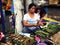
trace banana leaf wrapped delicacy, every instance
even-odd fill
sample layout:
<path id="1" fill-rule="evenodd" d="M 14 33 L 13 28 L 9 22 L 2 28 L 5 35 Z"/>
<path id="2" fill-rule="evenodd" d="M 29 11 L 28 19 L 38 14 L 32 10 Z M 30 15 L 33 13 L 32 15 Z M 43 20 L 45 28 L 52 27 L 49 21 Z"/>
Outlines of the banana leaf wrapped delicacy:
<path id="1" fill-rule="evenodd" d="M 59 31 L 60 27 L 60 25 L 56 24 L 52 25 L 54 24 L 51 24 L 47 27 L 53 31 L 50 33 L 54 33 L 58 31 Z"/>
<path id="2" fill-rule="evenodd" d="M 35 31 L 36 35 L 43 37 L 48 37 L 46 36 L 50 34 L 41 30 L 40 30 L 36 32 Z"/>
<path id="3" fill-rule="evenodd" d="M 36 34 L 43 37 L 46 37 L 50 35 L 55 34 L 58 30 L 59 32 L 60 26 L 60 24 L 59 26 L 57 22 L 56 24 L 49 24 L 48 27 L 43 28 L 40 30 L 38 30 L 34 33 Z"/>

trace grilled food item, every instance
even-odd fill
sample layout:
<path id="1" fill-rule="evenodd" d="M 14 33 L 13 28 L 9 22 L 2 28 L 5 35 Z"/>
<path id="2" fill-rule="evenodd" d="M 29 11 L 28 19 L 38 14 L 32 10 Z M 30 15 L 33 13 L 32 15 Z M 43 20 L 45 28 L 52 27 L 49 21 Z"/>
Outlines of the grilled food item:
<path id="1" fill-rule="evenodd" d="M 16 44 L 19 45 L 31 45 L 32 44 L 32 40 L 28 37 L 24 35 L 16 34 L 12 34 L 10 35 L 8 41 L 9 39 L 12 44 L 12 45 Z"/>

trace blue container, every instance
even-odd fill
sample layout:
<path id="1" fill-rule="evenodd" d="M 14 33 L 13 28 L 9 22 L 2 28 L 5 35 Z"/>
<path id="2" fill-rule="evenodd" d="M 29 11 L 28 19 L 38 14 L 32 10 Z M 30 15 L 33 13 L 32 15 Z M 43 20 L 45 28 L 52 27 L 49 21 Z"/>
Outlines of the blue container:
<path id="1" fill-rule="evenodd" d="M 51 24 L 57 24 L 57 22 L 51 22 Z"/>

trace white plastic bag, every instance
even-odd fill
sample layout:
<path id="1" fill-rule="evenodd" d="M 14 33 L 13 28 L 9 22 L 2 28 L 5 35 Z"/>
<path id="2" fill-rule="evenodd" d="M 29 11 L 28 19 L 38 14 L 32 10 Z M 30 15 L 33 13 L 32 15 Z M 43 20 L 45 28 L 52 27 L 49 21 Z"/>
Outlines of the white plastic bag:
<path id="1" fill-rule="evenodd" d="M 12 16 L 13 15 L 9 16 L 9 22 L 12 22 Z"/>

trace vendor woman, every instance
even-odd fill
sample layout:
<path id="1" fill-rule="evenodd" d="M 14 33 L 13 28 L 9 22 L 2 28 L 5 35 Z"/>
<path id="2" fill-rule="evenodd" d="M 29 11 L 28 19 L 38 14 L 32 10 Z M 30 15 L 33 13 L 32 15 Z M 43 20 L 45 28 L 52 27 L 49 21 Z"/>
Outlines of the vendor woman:
<path id="1" fill-rule="evenodd" d="M 23 22 L 24 27 L 22 32 L 25 33 L 32 33 L 36 31 L 37 29 L 38 31 L 38 27 L 40 19 L 38 15 L 36 14 L 35 13 L 36 5 L 33 3 L 31 3 L 28 8 L 28 13 L 24 15 Z"/>

